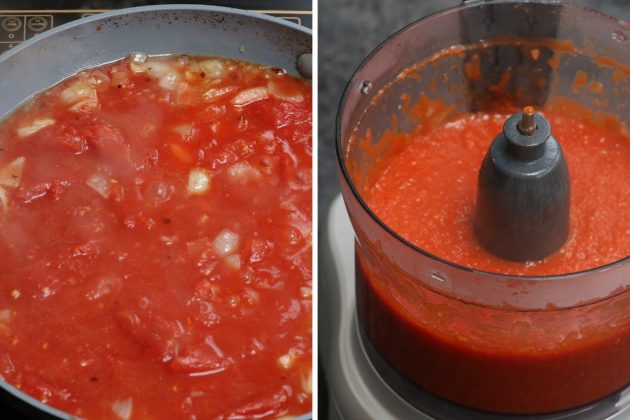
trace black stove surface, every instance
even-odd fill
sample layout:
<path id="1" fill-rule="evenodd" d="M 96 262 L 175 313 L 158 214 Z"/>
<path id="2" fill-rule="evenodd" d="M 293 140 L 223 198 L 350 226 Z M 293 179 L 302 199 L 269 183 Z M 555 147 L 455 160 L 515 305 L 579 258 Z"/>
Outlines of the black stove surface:
<path id="1" fill-rule="evenodd" d="M 203 4 L 219 6 L 240 8 L 263 13 L 273 16 L 282 18 L 307 27 L 312 28 L 312 0 L 219 0 L 203 2 L 195 1 L 172 1 L 119 0 L 109 1 L 105 0 L 61 1 L 38 1 L 0 0 L 0 53 L 8 50 L 42 32 L 80 18 L 111 10 L 132 7 L 162 4 Z"/>
<path id="2" fill-rule="evenodd" d="M 0 54 L 14 47 L 38 34 L 50 29 L 80 18 L 111 10 L 132 7 L 163 4 L 203 4 L 244 9 L 282 18 L 307 27 L 312 28 L 312 0 L 249 0 L 179 1 L 170 0 L 162 1 L 127 0 L 92 0 L 74 1 L 68 0 L 58 1 L 0 0 Z M 16 411 L 4 401 L 0 400 L 0 419 L 21 420 L 31 419 Z"/>

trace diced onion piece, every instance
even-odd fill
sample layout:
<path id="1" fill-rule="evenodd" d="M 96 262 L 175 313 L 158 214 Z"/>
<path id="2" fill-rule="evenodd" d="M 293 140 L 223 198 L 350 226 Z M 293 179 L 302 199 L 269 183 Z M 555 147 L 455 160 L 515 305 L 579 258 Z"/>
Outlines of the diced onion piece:
<path id="1" fill-rule="evenodd" d="M 168 236 L 162 235 L 161 237 L 160 235 L 160 240 L 163 242 L 167 245 L 171 245 L 176 242 L 177 242 L 178 237 L 176 236 Z"/>
<path id="2" fill-rule="evenodd" d="M 16 188 L 20 185 L 24 166 L 26 160 L 25 157 L 20 156 L 0 169 L 0 185 L 11 188 Z"/>
<path id="3" fill-rule="evenodd" d="M 0 210 L 2 210 L 0 213 L 0 221 L 4 215 L 8 212 L 9 207 L 9 200 L 8 195 L 4 188 L 0 187 Z"/>
<path id="4" fill-rule="evenodd" d="M 0 311 L 0 322 L 1 324 L 5 324 L 9 322 L 11 318 L 11 310 L 7 309 L 5 309 Z"/>
<path id="5" fill-rule="evenodd" d="M 86 99 L 76 103 L 69 108 L 70 111 L 75 112 L 93 110 L 97 109 L 99 104 L 96 98 L 93 99 Z"/>
<path id="6" fill-rule="evenodd" d="M 216 79 L 221 78 L 226 75 L 227 71 L 226 65 L 223 61 L 215 59 L 210 59 L 200 62 L 199 65 L 200 69 L 204 72 L 205 76 L 212 79 Z"/>
<path id="7" fill-rule="evenodd" d="M 222 257 L 234 253 L 238 248 L 240 241 L 240 237 L 238 234 L 227 229 L 222 230 L 218 236 L 214 239 L 213 244 L 215 250 L 218 255 Z"/>
<path id="8" fill-rule="evenodd" d="M 132 61 L 136 63 L 144 63 L 147 61 L 148 57 L 148 55 L 146 53 L 142 52 L 132 52 L 130 56 Z"/>
<path id="9" fill-rule="evenodd" d="M 139 63 L 132 61 L 129 65 L 130 70 L 135 74 L 145 72 L 147 68 L 147 64 L 145 63 Z"/>
<path id="10" fill-rule="evenodd" d="M 172 91 L 177 90 L 181 81 L 181 77 L 179 73 L 173 72 L 168 72 L 158 78 L 159 82 L 159 86 Z"/>
<path id="11" fill-rule="evenodd" d="M 244 183 L 257 180 L 261 178 L 261 172 L 246 161 L 244 162 L 238 162 L 234 164 L 228 168 L 228 175 L 232 181 L 240 183 Z"/>
<path id="12" fill-rule="evenodd" d="M 158 78 L 170 73 L 174 73 L 175 71 L 170 65 L 163 62 L 153 60 L 147 63 L 147 72 L 152 76 Z"/>
<path id="13" fill-rule="evenodd" d="M 304 101 L 304 97 L 300 91 L 296 89 L 282 89 L 280 85 L 276 82 L 274 80 L 270 80 L 267 85 L 268 90 L 270 94 L 279 99 L 290 102 L 297 103 Z"/>
<path id="14" fill-rule="evenodd" d="M 187 82 L 183 82 L 178 85 L 177 90 L 176 96 L 175 103 L 179 105 L 191 105 L 197 103 L 199 99 L 199 92 L 195 89 Z"/>
<path id="15" fill-rule="evenodd" d="M 210 177 L 208 173 L 203 169 L 194 168 L 189 172 L 188 185 L 188 190 L 190 194 L 198 195 L 207 192 L 210 186 Z"/>
<path id="16" fill-rule="evenodd" d="M 130 68 L 133 73 L 138 73 L 145 72 L 148 66 L 147 65 L 148 55 L 143 52 L 135 52 L 130 55 L 131 61 L 129 65 Z"/>
<path id="17" fill-rule="evenodd" d="M 260 293 L 257 291 L 251 288 L 245 288 L 243 294 L 245 299 L 248 304 L 252 305 L 256 304 L 260 302 Z"/>
<path id="18" fill-rule="evenodd" d="M 3 335 L 8 335 L 10 332 L 10 328 L 9 324 L 11 319 L 12 314 L 11 310 L 7 309 L 5 309 L 0 311 L 0 334 Z"/>
<path id="19" fill-rule="evenodd" d="M 187 55 L 183 55 L 178 57 L 175 64 L 179 67 L 187 67 L 189 64 L 191 60 L 190 57 L 186 56 Z"/>
<path id="20" fill-rule="evenodd" d="M 300 287 L 300 295 L 305 298 L 308 298 L 312 296 L 312 288 L 310 287 Z"/>
<path id="21" fill-rule="evenodd" d="M 87 100 L 97 100 L 96 90 L 94 86 L 86 81 L 82 80 L 77 80 L 62 91 L 60 95 L 61 99 L 64 103 L 68 105 Z"/>
<path id="22" fill-rule="evenodd" d="M 125 71 L 116 71 L 112 73 L 111 78 L 111 86 L 122 87 L 126 87 L 129 80 L 128 73 Z"/>
<path id="23" fill-rule="evenodd" d="M 229 101 L 234 105 L 237 106 L 243 106 L 268 98 L 268 91 L 266 87 L 256 87 L 241 91 Z"/>
<path id="24" fill-rule="evenodd" d="M 236 254 L 232 255 L 226 256 L 224 260 L 227 266 L 235 270 L 240 270 L 241 266 L 241 260 L 239 255 Z"/>
<path id="25" fill-rule="evenodd" d="M 204 254 L 211 249 L 211 241 L 207 238 L 200 238 L 191 242 L 187 242 L 186 246 L 189 254 L 193 257 L 196 258 Z"/>
<path id="26" fill-rule="evenodd" d="M 197 61 L 191 60 L 186 68 L 184 72 L 184 76 L 187 81 L 192 82 L 197 82 L 201 80 L 201 70 Z"/>
<path id="27" fill-rule="evenodd" d="M 183 124 L 173 127 L 173 131 L 179 134 L 184 135 L 189 134 L 191 133 L 193 129 L 193 125 L 191 124 Z"/>
<path id="28" fill-rule="evenodd" d="M 217 119 L 227 113 L 227 109 L 224 104 L 218 105 L 214 104 L 208 106 L 196 116 L 200 122 L 210 122 L 215 121 L 211 126 L 212 131 L 216 133 L 214 126 L 218 124 Z"/>
<path id="29" fill-rule="evenodd" d="M 312 394 L 312 371 L 310 368 L 307 376 L 301 376 L 301 381 L 302 389 L 305 393 L 310 394 Z"/>
<path id="30" fill-rule="evenodd" d="M 184 77 L 187 82 L 195 82 L 199 80 L 199 75 L 195 73 L 188 70 L 187 69 L 184 73 Z"/>
<path id="31" fill-rule="evenodd" d="M 132 398 L 126 398 L 128 399 L 114 401 L 111 406 L 112 411 L 114 412 L 119 419 L 124 420 L 129 420 L 131 417 L 133 409 L 133 402 Z"/>
<path id="32" fill-rule="evenodd" d="M 181 136 L 182 140 L 187 141 L 191 141 L 194 136 L 195 132 L 195 127 L 191 124 L 183 124 L 173 127 L 173 131 Z"/>
<path id="33" fill-rule="evenodd" d="M 268 142 L 273 141 L 275 138 L 274 132 L 271 130 L 267 130 L 263 132 L 262 132 L 260 136 L 262 140 L 264 140 Z"/>
<path id="34" fill-rule="evenodd" d="M 110 184 L 109 180 L 102 175 L 98 174 L 93 174 L 85 183 L 104 198 L 109 198 L 110 190 Z"/>
<path id="35" fill-rule="evenodd" d="M 142 191 L 142 195 L 145 201 L 151 205 L 157 207 L 171 199 L 174 189 L 172 185 L 167 182 L 160 180 L 150 180 L 143 185 Z"/>
<path id="36" fill-rule="evenodd" d="M 207 102 L 211 102 L 216 100 L 238 89 L 234 86 L 226 86 L 221 88 L 212 88 L 205 92 L 202 96 Z"/>
<path id="37" fill-rule="evenodd" d="M 89 74 L 87 81 L 91 84 L 95 86 L 98 91 L 106 89 L 109 85 L 111 81 L 110 77 L 107 74 L 100 70 L 92 70 Z"/>
<path id="38" fill-rule="evenodd" d="M 195 73 L 197 73 L 201 71 L 201 70 L 197 61 L 191 59 L 188 65 L 188 71 Z"/>
<path id="39" fill-rule="evenodd" d="M 89 300 L 96 300 L 113 293 L 117 293 L 121 290 L 122 286 L 122 281 L 118 276 L 112 275 L 106 275 L 100 278 L 95 288 L 86 294 Z"/>
<path id="40" fill-rule="evenodd" d="M 290 352 L 278 358 L 278 364 L 285 369 L 289 369 L 293 366 L 295 359 L 293 355 Z"/>
<path id="41" fill-rule="evenodd" d="M 19 128 L 17 132 L 19 137 L 23 138 L 31 135 L 35 133 L 48 126 L 55 124 L 55 120 L 51 118 L 40 118 L 34 120 L 31 125 Z"/>

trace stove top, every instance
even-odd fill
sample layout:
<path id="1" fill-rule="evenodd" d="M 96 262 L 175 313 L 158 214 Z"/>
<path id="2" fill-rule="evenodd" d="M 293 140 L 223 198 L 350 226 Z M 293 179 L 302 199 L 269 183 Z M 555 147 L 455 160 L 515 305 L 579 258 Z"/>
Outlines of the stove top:
<path id="1" fill-rule="evenodd" d="M 52 7 L 51 2 L 39 1 L 22 1 L 10 0 L 0 3 L 0 53 L 4 52 L 37 35 L 50 29 L 80 18 L 116 9 L 159 4 L 172 4 L 177 3 L 188 4 L 192 3 L 239 8 L 266 14 L 284 19 L 307 27 L 312 28 L 312 0 L 235 0 L 199 1 L 151 1 L 133 0 L 105 1 L 56 1 Z"/>
<path id="2" fill-rule="evenodd" d="M 323 228 L 320 240 L 319 271 L 319 342 L 329 393 L 328 415 L 331 420 L 352 419 L 403 419 L 412 418 L 422 420 L 543 420 L 622 420 L 630 418 L 630 387 L 584 407 L 550 415 L 509 416 L 480 412 L 457 405 L 422 391 L 404 378 L 383 359 L 363 334 L 357 319 L 354 292 L 354 233 L 341 196 L 337 196 L 330 208 L 327 221 Z"/>

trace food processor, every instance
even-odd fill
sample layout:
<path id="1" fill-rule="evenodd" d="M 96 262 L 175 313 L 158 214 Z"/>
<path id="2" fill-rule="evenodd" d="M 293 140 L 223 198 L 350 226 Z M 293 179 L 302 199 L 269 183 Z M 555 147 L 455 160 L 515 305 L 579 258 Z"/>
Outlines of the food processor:
<path id="1" fill-rule="evenodd" d="M 555 182 L 551 197 L 535 187 L 524 207 L 507 206 L 519 196 L 485 196 L 485 187 L 502 183 L 483 175 L 490 164 L 481 167 L 476 223 L 479 240 L 501 258 L 524 261 L 549 255 L 561 247 L 567 236 L 567 173 L 562 168 L 562 154 L 545 128 L 546 120 L 534 111 L 560 107 L 565 99 L 579 103 L 601 119 L 614 119 L 624 128 L 630 121 L 630 57 L 628 52 L 630 25 L 599 13 L 557 1 L 469 1 L 411 24 L 385 41 L 364 61 L 349 83 L 340 106 L 337 124 L 337 152 L 343 199 L 333 202 L 320 244 L 320 322 L 320 348 L 330 390 L 331 418 L 522 419 L 621 419 L 630 417 L 630 257 L 580 272 L 539 276 L 506 275 L 474 269 L 442 259 L 409 242 L 381 221 L 366 203 L 365 194 L 373 179 L 373 170 L 400 147 L 387 132 L 410 132 L 420 125 L 428 130 L 459 115 L 493 110 L 498 102 L 511 104 L 517 112 L 506 122 L 502 135 L 513 143 L 507 152 L 527 161 L 543 155 L 542 144 L 555 148 L 555 175 L 540 181 L 548 186 Z M 550 228 L 538 229 L 531 207 L 551 209 Z M 493 244 L 494 239 L 507 237 L 519 245 L 499 256 L 506 246 Z M 532 338 L 553 337 L 543 351 L 533 350 Z M 410 115 L 408 104 L 426 101 L 421 113 Z M 497 339 L 496 346 L 474 347 L 485 338 Z M 510 210 L 497 219 L 497 206 Z M 516 230 L 514 220 L 529 220 Z M 431 314 L 431 322 L 413 315 Z M 453 338 L 452 328 L 466 332 Z M 539 140 L 535 128 L 547 133 Z"/>

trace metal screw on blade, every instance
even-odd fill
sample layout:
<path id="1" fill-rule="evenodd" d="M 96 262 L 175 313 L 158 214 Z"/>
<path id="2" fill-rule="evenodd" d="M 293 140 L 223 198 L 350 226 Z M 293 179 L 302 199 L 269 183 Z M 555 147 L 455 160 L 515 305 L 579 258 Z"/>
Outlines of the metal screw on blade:
<path id="1" fill-rule="evenodd" d="M 523 110 L 521 119 L 517 126 L 520 133 L 524 135 L 531 135 L 537 130 L 537 126 L 535 120 L 535 109 L 531 106 L 526 106 Z"/>

